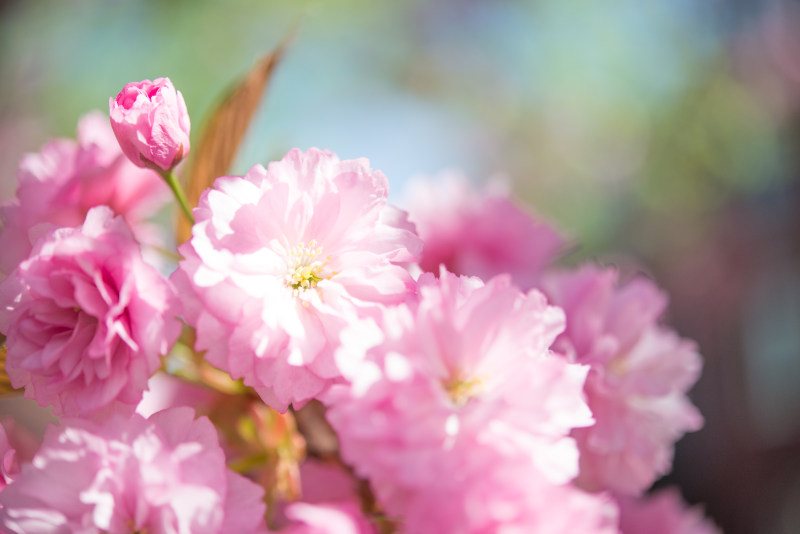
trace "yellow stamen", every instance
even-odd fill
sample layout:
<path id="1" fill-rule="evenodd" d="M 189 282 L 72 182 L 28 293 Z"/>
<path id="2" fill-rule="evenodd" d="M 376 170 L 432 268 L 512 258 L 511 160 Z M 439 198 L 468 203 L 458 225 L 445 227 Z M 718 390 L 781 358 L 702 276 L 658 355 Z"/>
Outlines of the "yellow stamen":
<path id="1" fill-rule="evenodd" d="M 287 257 L 287 273 L 285 279 L 286 285 L 297 293 L 310 289 L 315 288 L 319 281 L 330 278 L 334 273 L 327 273 L 323 272 L 330 259 L 329 255 L 322 258 L 322 247 L 317 244 L 315 240 L 311 240 L 308 244 L 302 243 L 292 248 Z"/>
<path id="2" fill-rule="evenodd" d="M 442 385 L 448 395 L 455 405 L 460 406 L 465 405 L 468 401 L 479 393 L 482 385 L 482 380 L 479 378 L 470 379 L 466 380 L 457 375 L 442 382 Z"/>

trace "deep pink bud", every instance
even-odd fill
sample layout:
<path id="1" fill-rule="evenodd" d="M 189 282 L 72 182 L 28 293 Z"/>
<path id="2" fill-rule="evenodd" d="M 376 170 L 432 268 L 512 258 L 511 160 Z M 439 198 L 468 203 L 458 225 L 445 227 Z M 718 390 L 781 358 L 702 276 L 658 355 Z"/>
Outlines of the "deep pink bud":
<path id="1" fill-rule="evenodd" d="M 176 90 L 168 78 L 158 78 L 153 81 L 148 80 L 128 83 L 116 97 L 109 102 L 109 110 L 112 127 L 123 152 L 135 165 L 168 171 L 189 153 L 190 145 L 189 135 L 190 129 L 190 120 L 182 94 Z"/>

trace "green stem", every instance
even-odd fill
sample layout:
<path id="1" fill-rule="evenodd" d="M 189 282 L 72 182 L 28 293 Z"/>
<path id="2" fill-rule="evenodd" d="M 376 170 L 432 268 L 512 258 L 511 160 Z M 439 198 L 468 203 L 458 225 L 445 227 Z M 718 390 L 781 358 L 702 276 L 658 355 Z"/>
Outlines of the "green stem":
<path id="1" fill-rule="evenodd" d="M 179 203 L 184 214 L 192 225 L 194 225 L 195 221 L 190 208 L 186 197 L 173 169 L 160 173 L 169 186 Z"/>

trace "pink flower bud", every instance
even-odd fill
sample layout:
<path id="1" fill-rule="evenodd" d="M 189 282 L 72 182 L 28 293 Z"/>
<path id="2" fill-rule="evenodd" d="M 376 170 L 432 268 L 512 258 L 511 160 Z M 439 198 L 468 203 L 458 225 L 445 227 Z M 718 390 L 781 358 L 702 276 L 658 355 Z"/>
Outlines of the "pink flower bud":
<path id="1" fill-rule="evenodd" d="M 185 156 L 189 153 L 190 145 L 189 135 L 190 129 L 190 120 L 182 94 L 176 90 L 168 78 L 158 78 L 153 81 L 129 82 L 117 96 L 108 102 L 112 128 L 124 154 L 136 165 L 166 171 L 172 168 Z"/>

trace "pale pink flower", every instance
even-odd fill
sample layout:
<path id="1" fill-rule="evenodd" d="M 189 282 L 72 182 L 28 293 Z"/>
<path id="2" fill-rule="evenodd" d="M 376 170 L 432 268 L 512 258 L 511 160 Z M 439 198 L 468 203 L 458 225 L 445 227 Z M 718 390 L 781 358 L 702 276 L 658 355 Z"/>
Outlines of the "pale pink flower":
<path id="1" fill-rule="evenodd" d="M 722 534 L 720 530 L 708 519 L 704 515 L 701 509 L 697 507 L 687 507 L 677 490 L 673 488 L 668 488 L 647 496 L 639 497 L 620 497 L 618 501 L 620 512 L 620 534 Z"/>
<path id="2" fill-rule="evenodd" d="M 386 309 L 380 322 L 385 337 L 367 351 L 365 359 L 346 368 L 352 386 L 332 389 L 327 417 L 339 436 L 342 458 L 353 466 L 357 474 L 369 479 L 378 499 L 392 519 L 398 519 L 408 533 L 441 532 L 522 532 L 536 525 L 564 523 L 575 510 L 564 496 L 562 506 L 552 508 L 542 492 L 562 496 L 580 491 L 567 485 L 578 472 L 578 451 L 569 433 L 574 427 L 591 425 L 592 419 L 581 393 L 588 367 L 569 363 L 547 351 L 549 346 L 563 328 L 563 312 L 549 305 L 536 290 L 524 295 L 504 275 L 484 284 L 478 278 L 460 278 L 443 270 L 439 281 L 427 273 L 419 279 L 420 302 Z M 599 497 L 585 497 L 583 514 L 598 529 L 583 532 L 607 532 Z"/>
<path id="3" fill-rule="evenodd" d="M 40 445 L 40 441 L 26 428 L 10 417 L 3 417 L 0 426 L 0 493 L 20 475 L 21 465 L 31 461 Z"/>
<path id="4" fill-rule="evenodd" d="M 487 449 L 485 443 L 466 444 L 446 450 L 447 457 L 439 457 L 447 463 L 447 472 L 440 470 L 438 479 L 429 482 L 422 486 L 410 485 L 404 479 L 395 480 L 372 478 L 371 482 L 379 501 L 384 504 L 388 517 L 400 526 L 399 531 L 406 534 L 437 534 L 443 532 L 509 534 L 545 533 L 552 534 L 617 534 L 617 507 L 607 495 L 587 493 L 570 484 L 558 484 L 546 479 L 525 456 L 501 457 Z M 406 454 L 406 461 L 411 463 L 421 456 L 436 454 L 432 451 L 418 450 L 416 455 Z"/>
<path id="5" fill-rule="evenodd" d="M 357 503 L 349 502 L 338 502 L 313 504 L 306 502 L 295 502 L 286 507 L 285 514 L 293 522 L 279 532 L 283 534 L 377 534 L 377 530 L 364 516 Z"/>
<path id="6" fill-rule="evenodd" d="M 553 302 L 566 310 L 567 328 L 552 347 L 570 360 L 592 366 L 584 388 L 596 423 L 588 428 L 576 429 L 573 433 L 581 451 L 581 471 L 577 484 L 591 491 L 609 489 L 625 494 L 641 493 L 671 467 L 674 442 L 686 432 L 700 429 L 703 419 L 685 394 L 698 378 L 701 368 L 701 359 L 694 344 L 657 323 L 666 305 L 667 297 L 645 278 L 636 278 L 619 288 L 617 271 L 587 266 L 576 271 L 554 274 L 546 280 L 544 287 Z"/>
<path id="7" fill-rule="evenodd" d="M 6 450 L 13 450 L 13 460 L 11 464 L 10 472 L 18 472 L 18 466 L 25 462 L 29 462 L 33 457 L 40 446 L 41 438 L 37 436 L 25 426 L 19 423 L 18 420 L 10 416 L 7 416 L 0 419 L 0 425 L 3 429 L 5 434 L 4 443 Z M 28 401 L 23 400 L 18 404 L 10 405 L 6 407 L 9 411 L 18 411 L 17 418 L 27 418 L 31 417 L 35 419 L 43 414 L 36 412 L 45 410 L 33 405 L 33 410 L 19 407 L 28 403 Z M 6 472 L 9 472 L 8 465 L 5 465 Z M 16 463 L 17 467 L 13 467 Z"/>
<path id="8" fill-rule="evenodd" d="M 145 263 L 125 222 L 105 206 L 90 210 L 82 227 L 54 229 L 38 241 L 30 257 L 0 284 L 0 329 L 7 337 L 6 371 L 14 388 L 25 387 L 25 395 L 44 406 L 51 405 L 57 415 L 101 415 L 118 409 L 132 410 L 141 398 L 148 379 L 160 365 L 160 356 L 167 352 L 180 333 L 181 326 L 177 318 L 177 301 L 171 286 L 155 269 Z"/>
<path id="9" fill-rule="evenodd" d="M 365 314 L 375 314 L 380 306 L 403 302 L 416 286 L 408 272 L 394 262 L 415 261 L 421 243 L 401 212 L 387 205 L 388 182 L 381 172 L 371 170 L 366 159 L 340 161 L 333 153 L 312 149 L 305 153 L 295 149 L 266 169 L 257 164 L 243 176 L 218 177 L 212 189 L 206 190 L 194 212 L 196 219 L 192 239 L 179 249 L 184 257 L 173 278 L 185 302 L 185 320 L 197 329 L 196 349 L 206 351 L 206 360 L 253 387 L 267 404 L 283 412 L 293 402 L 296 408 L 342 378 L 333 356 L 339 345 L 340 332 L 348 323 Z"/>
<path id="10" fill-rule="evenodd" d="M 136 412 L 145 417 L 168 408 L 183 406 L 193 407 L 200 414 L 207 414 L 217 400 L 222 396 L 206 385 L 185 380 L 165 372 L 158 372 L 149 379 L 141 401 L 137 405 Z"/>
<path id="11" fill-rule="evenodd" d="M 84 420 L 73 420 L 47 429 L 42 446 L 31 463 L 24 465 L 18 478 L 0 494 L 0 525 L 9 533 L 69 533 L 93 534 L 143 532 L 187 534 L 248 534 L 265 531 L 263 489 L 247 479 L 227 469 L 215 428 L 207 418 L 194 419 L 193 410 L 183 407 L 160 412 L 146 419 L 135 413 L 130 419 L 116 415 L 102 425 Z"/>
<path id="12" fill-rule="evenodd" d="M 12 446 L 3 425 L 0 425 L 0 492 L 19 474 L 19 464 L 15 450 Z"/>
<path id="13" fill-rule="evenodd" d="M 36 239 L 52 226 L 80 226 L 89 209 L 97 205 L 107 205 L 116 213 L 124 217 L 140 241 L 151 243 L 158 243 L 153 227 L 145 223 L 145 219 L 153 214 L 171 198 L 169 188 L 156 173 L 133 166 L 122 153 L 105 116 L 97 111 L 83 117 L 79 122 L 77 142 L 69 139 L 57 139 L 49 142 L 37 153 L 24 155 L 19 165 L 16 198 L 0 208 L 4 227 L 0 233 L 0 272 L 8 274 L 29 254 Z"/>
<path id="14" fill-rule="evenodd" d="M 113 130 L 123 152 L 135 165 L 162 171 L 168 171 L 176 165 L 190 152 L 190 118 L 182 95 L 167 77 L 128 83 L 115 98 L 109 98 L 109 111 Z"/>
<path id="15" fill-rule="evenodd" d="M 555 229 L 517 205 L 498 184 L 490 184 L 481 189 L 472 184 L 462 175 L 455 173 L 444 173 L 436 177 L 414 180 L 409 183 L 406 196 L 410 220 L 416 224 L 417 230 L 425 245 L 420 263 L 422 271 L 438 273 L 441 263 L 452 273 L 481 277 L 485 280 L 499 274 L 508 273 L 516 285 L 526 290 L 536 285 L 543 271 L 564 248 L 564 241 Z"/>
<path id="16" fill-rule="evenodd" d="M 280 515 L 280 523 L 288 525 L 278 531 L 282 534 L 376 534 L 377 530 L 362 512 L 358 491 L 358 482 L 340 466 L 321 462 L 312 458 L 307 458 L 300 467 L 301 495 L 300 500 L 286 504 Z"/>

